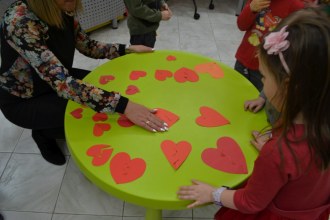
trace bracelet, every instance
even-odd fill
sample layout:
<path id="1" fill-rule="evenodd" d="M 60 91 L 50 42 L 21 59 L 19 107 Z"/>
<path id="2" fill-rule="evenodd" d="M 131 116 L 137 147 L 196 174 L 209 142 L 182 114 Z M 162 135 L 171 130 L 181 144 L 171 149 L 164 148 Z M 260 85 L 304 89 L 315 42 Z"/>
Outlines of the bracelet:
<path id="1" fill-rule="evenodd" d="M 214 201 L 214 205 L 215 204 L 221 207 L 224 205 L 221 202 L 221 195 L 223 192 L 224 191 L 228 189 L 229 189 L 229 187 L 223 186 L 213 191 L 212 193 Z"/>

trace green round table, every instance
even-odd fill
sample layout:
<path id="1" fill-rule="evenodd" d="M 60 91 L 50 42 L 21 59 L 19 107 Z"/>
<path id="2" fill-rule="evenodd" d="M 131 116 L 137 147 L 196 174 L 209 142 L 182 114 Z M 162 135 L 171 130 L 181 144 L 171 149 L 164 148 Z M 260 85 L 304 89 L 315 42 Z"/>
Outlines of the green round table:
<path id="1" fill-rule="evenodd" d="M 123 200 L 143 207 L 147 209 L 145 218 L 150 220 L 161 219 L 161 209 L 185 209 L 190 202 L 179 200 L 176 194 L 179 187 L 183 185 L 190 185 L 193 178 L 217 186 L 224 186 L 234 187 L 245 181 L 253 170 L 253 165 L 258 153 L 250 143 L 252 130 L 260 130 L 267 126 L 265 112 L 254 114 L 243 110 L 244 101 L 257 97 L 258 92 L 249 81 L 229 67 L 223 64 L 206 57 L 185 52 L 164 50 L 151 53 L 126 55 L 106 63 L 93 70 L 84 80 L 108 91 L 118 91 L 133 101 L 151 108 L 162 108 L 179 116 L 179 120 L 166 132 L 152 133 L 137 126 L 125 127 L 120 126 L 117 121 L 120 116 L 116 114 L 111 115 L 104 121 L 93 119 L 96 113 L 92 110 L 70 100 L 67 106 L 65 120 L 66 139 L 69 149 L 74 160 L 82 172 L 96 185 L 110 194 Z M 223 137 L 230 137 L 238 144 L 246 159 L 247 173 L 230 173 L 215 169 L 204 162 L 201 155 L 208 148 L 216 148 L 218 139 Z M 111 164 L 112 159 L 118 154 L 127 153 L 132 160 L 137 158 L 145 163 L 144 173 L 130 182 L 118 183 L 114 180 Z M 161 145 L 166 139 L 177 143 L 184 141 L 191 143 L 191 151 L 179 168 L 175 170 L 162 151 Z M 222 115 L 230 123 L 221 126 L 207 127 L 198 125 L 195 120 L 201 116 L 200 110 L 201 106 L 212 108 Z M 87 152 L 94 146 L 106 146 L 111 149 L 110 156 L 107 161 L 97 165 L 92 163 L 93 157 Z M 192 71 L 198 74 L 198 80 L 179 82 L 190 78 L 186 76 L 175 77 L 179 72 L 184 74 Z M 97 123 L 109 124 L 110 129 L 101 133 L 94 130 Z M 156 72 L 169 72 L 173 75 L 165 79 L 155 78 Z M 135 85 L 139 92 L 127 95 L 127 87 Z M 145 72 L 145 76 L 138 78 L 138 74 L 132 72 Z"/>

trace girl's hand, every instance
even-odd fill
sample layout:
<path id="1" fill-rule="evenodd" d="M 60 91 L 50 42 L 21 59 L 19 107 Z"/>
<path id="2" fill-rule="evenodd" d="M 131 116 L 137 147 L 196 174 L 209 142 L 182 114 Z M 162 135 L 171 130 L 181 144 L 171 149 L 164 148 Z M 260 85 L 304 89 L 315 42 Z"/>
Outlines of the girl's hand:
<path id="1" fill-rule="evenodd" d="M 164 3 L 161 8 L 162 12 L 164 10 L 169 10 L 168 4 L 166 3 Z"/>
<path id="2" fill-rule="evenodd" d="M 252 0 L 250 4 L 250 8 L 253 13 L 256 13 L 262 11 L 264 9 L 268 8 L 270 5 L 271 1 L 269 0 Z"/>
<path id="3" fill-rule="evenodd" d="M 257 131 L 252 131 L 252 134 L 254 139 L 252 141 L 251 139 L 251 144 L 260 151 L 261 151 L 261 150 L 264 145 L 271 137 L 271 131 L 268 131 L 264 133 L 261 133 Z"/>
<path id="4" fill-rule="evenodd" d="M 142 45 L 131 45 L 126 49 L 129 50 L 131 52 L 139 53 L 152 52 L 155 50 L 153 48 Z"/>
<path id="5" fill-rule="evenodd" d="M 244 103 L 244 107 L 245 111 L 248 110 L 255 113 L 259 111 L 259 110 L 263 108 L 264 105 L 266 100 L 262 97 L 260 95 L 257 99 L 249 100 Z"/>
<path id="6" fill-rule="evenodd" d="M 193 208 L 204 204 L 213 202 L 213 198 L 212 193 L 216 188 L 212 186 L 205 183 L 194 180 L 192 180 L 193 185 L 189 186 L 184 186 L 180 187 L 179 191 L 177 192 L 179 199 L 186 200 L 192 200 L 196 201 L 187 206 L 187 208 Z"/>
<path id="7" fill-rule="evenodd" d="M 163 121 L 153 114 L 158 110 L 151 110 L 139 104 L 134 103 L 130 101 L 129 101 L 127 105 L 124 113 L 129 120 L 135 124 L 145 129 L 153 132 L 162 131 L 167 131 L 168 129 L 168 125 Z"/>

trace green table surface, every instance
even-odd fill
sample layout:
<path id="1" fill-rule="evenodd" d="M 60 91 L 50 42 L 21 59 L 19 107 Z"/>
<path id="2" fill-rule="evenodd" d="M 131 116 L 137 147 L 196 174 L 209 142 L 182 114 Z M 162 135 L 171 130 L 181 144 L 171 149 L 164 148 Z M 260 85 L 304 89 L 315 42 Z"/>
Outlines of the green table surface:
<path id="1" fill-rule="evenodd" d="M 84 80 L 108 91 L 119 91 L 123 95 L 134 101 L 151 108 L 162 108 L 170 111 L 180 116 L 179 121 L 171 127 L 168 132 L 160 133 L 153 133 L 136 126 L 125 128 L 121 127 L 117 124 L 118 114 L 109 115 L 109 119 L 105 122 L 111 124 L 111 129 L 98 138 L 93 135 L 93 127 L 95 123 L 91 117 L 96 113 L 88 108 L 84 108 L 83 118 L 79 119 L 75 118 L 69 113 L 78 108 L 82 108 L 80 104 L 70 101 L 67 106 L 65 120 L 65 129 L 68 146 L 74 160 L 83 173 L 95 184 L 102 189 L 112 195 L 128 202 L 152 209 L 183 209 L 191 202 L 178 200 L 176 193 L 181 185 L 191 185 L 191 179 L 196 179 L 217 186 L 225 185 L 233 188 L 246 180 L 253 170 L 253 165 L 258 153 L 250 143 L 252 130 L 261 130 L 267 126 L 266 117 L 263 111 L 255 114 L 243 110 L 244 101 L 258 97 L 258 91 L 246 79 L 229 67 L 210 58 L 185 52 L 164 50 L 143 54 L 129 54 L 106 63 L 93 70 Z M 233 138 L 240 146 L 246 158 L 248 170 L 248 174 L 233 174 L 220 171 L 205 164 L 200 157 L 205 148 L 216 148 L 217 139 L 225 136 Z M 126 152 L 133 158 L 142 158 L 146 163 L 146 169 L 143 176 L 131 182 L 122 184 L 116 184 L 110 172 L 109 166 L 111 158 L 119 152 Z M 214 78 L 209 74 L 199 74 L 199 82 L 177 83 L 173 77 L 163 81 L 156 80 L 154 76 L 155 70 L 168 70 L 174 72 L 183 67 L 193 69 L 196 65 L 210 62 L 216 62 L 224 72 L 224 78 Z M 175 142 L 184 141 L 190 142 L 192 146 L 192 151 L 178 170 L 173 169 L 162 152 L 160 145 L 163 140 L 171 140 Z M 200 106 L 207 106 L 216 110 L 229 120 L 231 124 L 218 127 L 201 127 L 195 123 L 195 119 L 200 115 L 199 110 Z M 105 165 L 96 167 L 91 164 L 92 158 L 86 154 L 87 149 L 96 144 L 109 144 L 114 150 L 110 159 Z M 147 71 L 147 76 L 134 81 L 128 79 L 132 70 Z M 113 75 L 116 79 L 104 85 L 99 84 L 99 77 L 103 75 Z M 140 89 L 139 93 L 132 95 L 125 95 L 125 91 L 128 85 L 135 85 Z M 169 61 L 165 58 L 170 55 L 175 56 L 176 61 Z"/>

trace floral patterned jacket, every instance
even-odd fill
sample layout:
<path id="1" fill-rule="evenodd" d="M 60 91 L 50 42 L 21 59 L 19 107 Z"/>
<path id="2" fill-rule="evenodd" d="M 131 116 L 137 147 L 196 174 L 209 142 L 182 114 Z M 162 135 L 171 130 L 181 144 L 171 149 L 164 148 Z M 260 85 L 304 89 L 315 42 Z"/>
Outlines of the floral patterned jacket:
<path id="1" fill-rule="evenodd" d="M 38 18 L 33 12 L 29 10 L 28 5 L 23 1 L 17 1 L 5 12 L 1 26 L 1 31 L 2 43 L 8 44 L 7 48 L 13 48 L 17 53 L 16 57 L 8 57 L 9 52 L 2 48 L 2 66 L 0 74 L 0 89 L 4 89 L 13 95 L 23 98 L 29 98 L 33 97 L 34 86 L 32 75 L 37 73 L 41 78 L 49 84 L 52 89 L 56 91 L 59 96 L 86 105 L 99 112 L 114 112 L 120 100 L 124 102 L 125 108 L 127 103 L 127 98 L 121 97 L 119 93 L 105 91 L 81 80 L 71 77 L 68 71 L 60 61 L 48 47 L 46 42 L 49 37 L 48 32 L 50 28 L 47 24 Z M 111 59 L 116 57 L 125 53 L 125 45 L 119 44 L 107 44 L 92 40 L 83 32 L 78 21 L 74 18 L 74 29 L 75 48 L 83 54 L 92 58 L 106 58 Z M 7 67 L 3 67 L 6 62 Z M 8 68 L 8 61 L 10 64 Z"/>

